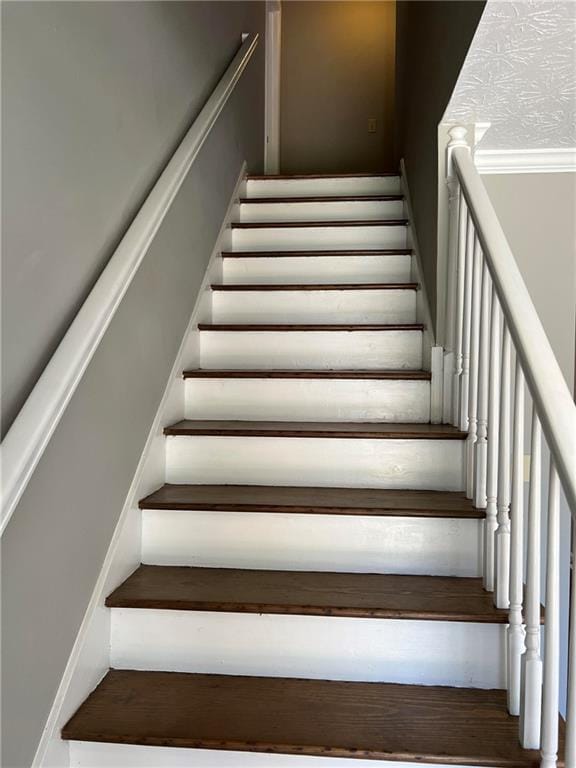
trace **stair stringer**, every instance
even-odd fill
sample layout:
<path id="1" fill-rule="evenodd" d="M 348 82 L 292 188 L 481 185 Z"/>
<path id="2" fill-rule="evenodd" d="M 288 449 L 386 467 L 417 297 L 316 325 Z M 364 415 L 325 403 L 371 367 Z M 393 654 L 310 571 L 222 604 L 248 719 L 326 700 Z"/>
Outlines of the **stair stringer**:
<path id="1" fill-rule="evenodd" d="M 209 259 L 193 310 L 167 381 L 165 389 L 149 433 L 127 497 L 58 690 L 31 768 L 66 768 L 74 764 L 72 745 L 61 739 L 60 732 L 62 727 L 104 676 L 110 667 L 110 649 L 111 615 L 105 604 L 106 596 L 128 577 L 141 563 L 142 514 L 138 506 L 138 500 L 165 482 L 166 462 L 164 427 L 185 416 L 185 383 L 180 373 L 187 367 L 197 367 L 199 359 L 199 322 L 212 322 L 212 299 L 211 284 L 222 280 L 222 251 L 230 247 L 231 239 L 230 223 L 236 219 L 239 199 L 246 194 L 246 163 L 243 163 L 222 224 Z"/>
<path id="2" fill-rule="evenodd" d="M 442 422 L 442 410 L 443 356 L 441 352 L 442 348 L 436 345 L 435 328 L 432 318 L 427 292 L 418 240 L 415 228 L 415 220 L 405 162 L 403 157 L 400 162 L 400 178 L 401 190 L 404 197 L 404 217 L 408 219 L 407 236 L 407 246 L 412 249 L 411 266 L 411 281 L 418 283 L 419 287 L 416 299 L 416 322 L 424 324 L 425 328 L 423 335 L 423 363 L 422 367 L 432 372 L 430 402 L 431 423 L 438 423 Z"/>

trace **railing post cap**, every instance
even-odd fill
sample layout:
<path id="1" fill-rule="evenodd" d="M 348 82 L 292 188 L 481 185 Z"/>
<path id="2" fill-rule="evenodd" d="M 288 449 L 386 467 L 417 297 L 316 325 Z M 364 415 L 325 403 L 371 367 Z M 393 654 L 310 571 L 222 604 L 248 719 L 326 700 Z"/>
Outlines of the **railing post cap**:
<path id="1" fill-rule="evenodd" d="M 450 139 L 450 146 L 459 145 L 467 145 L 466 138 L 467 133 L 467 129 L 460 125 L 456 125 L 451 128 L 448 132 Z"/>

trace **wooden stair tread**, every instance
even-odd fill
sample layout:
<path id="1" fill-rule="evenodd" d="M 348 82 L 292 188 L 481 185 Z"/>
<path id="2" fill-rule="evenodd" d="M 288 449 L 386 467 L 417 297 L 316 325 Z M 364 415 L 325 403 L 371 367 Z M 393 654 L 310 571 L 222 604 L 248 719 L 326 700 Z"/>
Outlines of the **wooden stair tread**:
<path id="1" fill-rule="evenodd" d="M 276 197 L 244 197 L 240 199 L 240 204 L 260 204 L 307 203 L 327 203 L 334 202 L 338 203 L 347 202 L 389 202 L 400 201 L 404 199 L 403 194 L 385 194 L 379 195 L 356 195 L 328 196 L 288 196 L 284 197 L 280 196 Z"/>
<path id="2" fill-rule="evenodd" d="M 233 229 L 299 228 L 315 228 L 320 227 L 324 228 L 339 227 L 380 226 L 406 226 L 408 223 L 408 219 L 404 218 L 391 219 L 345 220 L 296 221 L 258 222 L 232 222 L 229 226 Z"/>
<path id="3" fill-rule="evenodd" d="M 425 327 L 422 323 L 402 324 L 308 324 L 282 323 L 278 324 L 264 323 L 260 324 L 202 323 L 198 323 L 198 329 L 202 331 L 228 331 L 257 332 L 261 331 L 276 332 L 336 332 L 345 331 L 350 332 L 373 331 L 383 332 L 390 331 L 423 331 Z"/>
<path id="4" fill-rule="evenodd" d="M 471 501 L 459 492 L 349 488 L 266 486 L 166 484 L 139 502 L 140 509 L 228 511 L 273 513 L 324 514 L 349 515 L 484 519 L 484 510 L 474 508 Z"/>
<path id="5" fill-rule="evenodd" d="M 450 621 L 507 624 L 509 619 L 508 611 L 494 608 L 493 595 L 483 590 L 482 579 L 434 576 L 294 571 L 280 571 L 142 565 L 107 598 L 106 606 L 129 608 L 330 616 L 369 618 Z"/>
<path id="6" fill-rule="evenodd" d="M 222 258 L 268 258 L 319 257 L 342 257 L 382 256 L 405 255 L 412 255 L 412 249 L 408 248 L 403 248 L 399 249 L 364 249 L 342 250 L 305 250 L 295 251 L 291 250 L 265 251 L 221 251 Z"/>
<path id="7" fill-rule="evenodd" d="M 399 178 L 400 174 L 396 171 L 373 173 L 368 172 L 348 173 L 318 174 L 285 174 L 247 175 L 247 180 L 267 181 L 288 180 L 340 179 L 355 178 L 385 178 L 394 177 Z"/>
<path id="8" fill-rule="evenodd" d="M 340 379 L 363 380 L 422 380 L 429 381 L 431 377 L 431 372 L 423 370 L 299 370 L 281 369 L 271 370 L 266 369 L 250 370 L 195 369 L 184 371 L 183 375 L 184 379 L 193 378 L 229 378 L 248 379 L 252 378 L 263 379 Z"/>
<path id="9" fill-rule="evenodd" d="M 344 757 L 348 757 L 503 768 L 539 768 L 540 752 L 523 750 L 518 743 L 518 720 L 506 713 L 506 691 L 406 685 L 124 670 L 111 670 L 62 730 L 62 738 L 82 741 Z"/>
<path id="10" fill-rule="evenodd" d="M 255 291 L 259 292 L 290 291 L 359 291 L 382 290 L 418 290 L 418 283 L 412 282 L 406 283 L 351 283 L 330 284 L 326 283 L 310 284 L 278 284 L 274 283 L 260 284 L 212 284 L 210 288 L 214 291 L 236 292 Z"/>
<path id="11" fill-rule="evenodd" d="M 353 422 L 293 422 L 259 421 L 203 420 L 194 420 L 184 419 L 164 429 L 164 434 L 175 436 L 258 436 L 283 437 L 340 438 L 381 439 L 441 439 L 464 440 L 468 435 L 450 425 L 418 423 L 397 424 L 393 423 Z"/>

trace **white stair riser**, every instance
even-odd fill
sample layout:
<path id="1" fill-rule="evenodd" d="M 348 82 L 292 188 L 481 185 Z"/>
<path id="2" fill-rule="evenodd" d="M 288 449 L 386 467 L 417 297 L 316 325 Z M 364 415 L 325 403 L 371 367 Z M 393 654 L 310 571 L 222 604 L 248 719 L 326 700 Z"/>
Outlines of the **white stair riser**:
<path id="1" fill-rule="evenodd" d="M 269 331 L 201 331 L 200 336 L 200 351 L 201 367 L 208 369 L 226 368 L 239 370 L 254 369 L 398 369 L 417 370 L 422 368 L 422 331 Z"/>
<path id="2" fill-rule="evenodd" d="M 295 283 L 305 284 L 326 283 L 408 282 L 411 278 L 411 256 L 407 254 L 389 255 L 288 257 L 224 258 L 223 263 L 224 282 L 232 284 Z"/>
<path id="3" fill-rule="evenodd" d="M 350 758 L 314 757 L 298 755 L 288 755 L 220 750 L 206 750 L 165 747 L 79 742 L 70 742 L 70 768 L 151 768 L 374 768 L 376 761 Z M 386 768 L 414 768 L 414 763 L 386 761 Z M 462 766 L 435 763 L 436 768 L 466 768 Z"/>
<path id="4" fill-rule="evenodd" d="M 428 422 L 430 418 L 430 382 L 393 380 L 249 379 L 222 378 L 218 379 L 187 379 L 185 388 L 186 418 L 195 419 L 308 421 L 353 421 Z"/>
<path id="5" fill-rule="evenodd" d="M 378 177 L 352 177 L 272 179 L 247 180 L 247 197 L 285 197 L 344 196 L 374 195 L 387 194 L 399 194 L 401 191 L 400 176 Z"/>
<path id="6" fill-rule="evenodd" d="M 398 201 L 350 201 L 285 203 L 245 203 L 240 205 L 240 222 L 262 222 L 303 221 L 370 220 L 403 218 L 403 200 Z"/>
<path id="7" fill-rule="evenodd" d="M 213 291 L 213 321 L 219 323 L 284 323 L 414 323 L 416 319 L 416 290 L 386 290 L 276 291 L 237 292 Z"/>
<path id="8" fill-rule="evenodd" d="M 342 487 L 361 487 L 463 491 L 463 464 L 464 442 L 459 440 L 347 439 L 331 438 L 264 437 L 173 436 L 166 439 L 166 478 L 168 483 L 287 485 L 332 487 L 336 483 Z"/>
<path id="9" fill-rule="evenodd" d="M 232 250 L 237 251 L 300 250 L 332 250 L 400 248 L 406 247 L 406 226 L 381 226 L 373 225 L 365 226 L 356 226 L 298 227 L 274 227 L 239 229 L 232 229 Z"/>
<path id="10" fill-rule="evenodd" d="M 142 561 L 146 564 L 283 570 L 402 574 L 477 577 L 481 575 L 482 520 L 403 517 L 389 517 L 282 513 L 143 510 Z"/>
<path id="11" fill-rule="evenodd" d="M 505 626 L 459 622 L 344 618 L 339 617 L 126 609 L 113 609 L 111 623 L 111 666 L 116 669 L 131 669 L 196 673 L 284 677 L 484 688 L 504 688 L 505 684 L 502 666 Z"/>

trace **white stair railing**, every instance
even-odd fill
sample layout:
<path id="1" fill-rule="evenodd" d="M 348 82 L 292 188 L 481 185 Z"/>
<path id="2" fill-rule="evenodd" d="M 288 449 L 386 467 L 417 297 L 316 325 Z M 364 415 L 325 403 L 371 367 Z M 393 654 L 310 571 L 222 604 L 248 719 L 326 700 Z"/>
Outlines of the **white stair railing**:
<path id="1" fill-rule="evenodd" d="M 508 706 L 510 714 L 519 716 L 519 739 L 524 748 L 541 749 L 541 768 L 556 768 L 558 761 L 560 676 L 560 506 L 561 490 L 572 514 L 576 518 L 576 408 L 467 145 L 465 128 L 451 128 L 447 159 L 449 202 L 449 247 L 447 281 L 447 305 L 453 308 L 447 319 L 444 381 L 444 420 L 469 431 L 466 466 L 466 493 L 478 507 L 486 509 L 484 545 L 484 588 L 493 592 L 496 606 L 510 610 L 507 637 Z M 576 768 L 576 615 L 570 621 L 568 703 L 566 719 L 566 767 Z M 524 473 L 524 428 L 526 387 L 532 402 L 529 487 L 525 512 Z M 546 535 L 541 533 L 542 438 L 550 451 Z M 545 573 L 544 655 L 540 643 L 541 615 L 540 574 Z M 541 540 L 547 539 L 546 555 L 541 552 Z"/>

